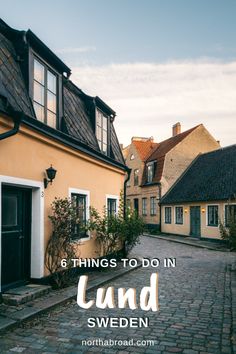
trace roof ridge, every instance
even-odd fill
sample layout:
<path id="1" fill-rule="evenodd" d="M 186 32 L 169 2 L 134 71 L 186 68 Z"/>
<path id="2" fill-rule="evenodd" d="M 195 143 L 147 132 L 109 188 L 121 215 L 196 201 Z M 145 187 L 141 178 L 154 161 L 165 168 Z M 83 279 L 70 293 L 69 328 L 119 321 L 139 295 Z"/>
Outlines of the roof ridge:
<path id="1" fill-rule="evenodd" d="M 179 138 L 185 134 L 189 134 L 200 126 L 203 125 L 202 123 L 189 129 L 181 133 L 174 136 L 168 138 L 160 142 L 156 148 L 153 152 L 148 158 L 149 159 L 151 158 L 152 154 L 155 154 L 157 150 L 161 147 L 161 145 L 169 141 L 173 141 L 171 140 Z M 177 141 L 175 146 L 181 142 L 182 140 L 178 142 Z M 166 155 L 167 152 L 166 152 L 164 154 L 163 152 L 163 156 L 162 154 L 161 157 Z M 174 147 L 171 147 L 168 151 L 169 151 Z"/>
<path id="2" fill-rule="evenodd" d="M 227 146 L 221 147 L 220 148 L 207 152 L 201 153 L 201 156 L 208 155 L 219 152 L 219 151 L 226 150 L 230 148 L 235 147 L 236 149 L 236 144 L 232 144 Z"/>

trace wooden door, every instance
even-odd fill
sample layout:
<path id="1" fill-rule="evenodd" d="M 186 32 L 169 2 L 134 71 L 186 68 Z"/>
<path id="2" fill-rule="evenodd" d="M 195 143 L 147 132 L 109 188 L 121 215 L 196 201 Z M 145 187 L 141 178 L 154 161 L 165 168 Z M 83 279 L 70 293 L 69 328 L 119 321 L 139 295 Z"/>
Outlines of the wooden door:
<path id="1" fill-rule="evenodd" d="M 200 212 L 200 206 L 191 206 L 190 209 L 190 235 L 196 237 L 200 237 L 201 229 Z"/>
<path id="2" fill-rule="evenodd" d="M 20 188 L 7 186 L 3 186 L 2 191 L 2 268 L 1 272 L 2 286 L 3 290 L 22 284 L 30 278 L 30 247 L 31 213 L 31 190 Z"/>

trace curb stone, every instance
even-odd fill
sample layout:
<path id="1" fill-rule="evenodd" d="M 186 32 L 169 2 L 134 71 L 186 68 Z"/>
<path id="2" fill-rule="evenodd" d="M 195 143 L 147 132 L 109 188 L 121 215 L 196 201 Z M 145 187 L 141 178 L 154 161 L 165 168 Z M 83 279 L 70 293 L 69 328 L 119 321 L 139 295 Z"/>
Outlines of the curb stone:
<path id="1" fill-rule="evenodd" d="M 200 244 L 198 244 L 194 242 L 188 241 L 176 239 L 171 238 L 167 236 L 166 237 L 164 236 L 155 235 L 147 234 L 143 234 L 143 236 L 152 238 L 156 238 L 167 241 L 172 242 L 178 243 L 182 244 L 199 248 L 203 248 L 205 249 L 217 251 L 222 252 L 230 252 L 230 250 L 224 249 L 214 248 L 216 247 Z"/>
<path id="2" fill-rule="evenodd" d="M 77 285 L 63 289 L 65 290 L 59 294 L 56 294 L 46 301 L 42 297 L 41 301 L 38 301 L 36 305 L 28 306 L 20 310 L 6 316 L 0 314 L 0 332 L 1 334 L 10 329 L 18 327 L 19 325 L 40 315 L 47 312 L 52 309 L 59 305 L 62 305 L 71 300 L 76 299 L 77 295 Z M 132 267 L 122 268 L 116 271 L 108 272 L 110 273 L 102 277 L 104 278 L 100 280 L 100 274 L 98 275 L 98 279 L 91 280 L 91 285 L 87 287 L 87 292 L 96 289 L 96 288 L 114 280 L 135 270 L 139 269 L 142 265 L 140 257 L 134 256 L 138 260 L 138 264 L 136 267 Z"/>

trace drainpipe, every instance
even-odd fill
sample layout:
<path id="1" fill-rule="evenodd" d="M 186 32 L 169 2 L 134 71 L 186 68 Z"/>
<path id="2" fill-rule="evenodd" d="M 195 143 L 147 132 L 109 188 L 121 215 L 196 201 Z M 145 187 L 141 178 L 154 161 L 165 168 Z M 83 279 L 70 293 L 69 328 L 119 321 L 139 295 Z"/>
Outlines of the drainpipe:
<path id="1" fill-rule="evenodd" d="M 161 207 L 160 202 L 162 195 L 162 188 L 160 187 L 162 187 L 160 182 L 158 182 L 159 196 L 159 204 L 158 202 L 160 209 L 160 233 L 161 231 L 161 226 L 162 218 Z"/>
<path id="2" fill-rule="evenodd" d="M 23 113 L 21 112 L 16 111 L 12 111 L 11 113 L 13 118 L 14 123 L 14 127 L 10 130 L 1 134 L 0 135 L 0 140 L 2 140 L 10 137 L 18 133 L 21 122 L 23 117 Z"/>
<path id="3" fill-rule="evenodd" d="M 127 167 L 126 166 L 127 176 L 124 182 L 124 197 L 123 195 L 124 201 L 124 206 L 123 211 L 124 215 L 123 213 L 124 218 L 126 218 L 126 196 L 127 184 L 130 179 L 131 171 L 131 169 Z"/>

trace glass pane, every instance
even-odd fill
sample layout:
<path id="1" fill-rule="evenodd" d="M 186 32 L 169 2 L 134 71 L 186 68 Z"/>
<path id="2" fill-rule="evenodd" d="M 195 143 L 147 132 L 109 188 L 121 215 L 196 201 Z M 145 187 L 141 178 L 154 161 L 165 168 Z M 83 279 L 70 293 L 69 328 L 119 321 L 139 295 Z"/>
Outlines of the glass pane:
<path id="1" fill-rule="evenodd" d="M 39 63 L 35 58 L 34 60 L 34 79 L 41 83 L 43 86 L 44 84 L 44 70 L 45 70 L 43 65 Z"/>
<path id="2" fill-rule="evenodd" d="M 107 143 L 107 131 L 104 131 L 103 129 L 103 141 L 106 145 Z"/>
<path id="3" fill-rule="evenodd" d="M 56 128 L 56 114 L 53 113 L 48 110 L 47 113 L 47 125 L 52 126 L 50 127 Z"/>
<path id="4" fill-rule="evenodd" d="M 44 106 L 44 86 L 43 86 L 35 81 L 34 82 L 34 101 L 38 102 L 39 103 Z"/>
<path id="5" fill-rule="evenodd" d="M 47 91 L 47 108 L 53 112 L 56 113 L 56 96 L 52 93 L 49 91 Z"/>
<path id="6" fill-rule="evenodd" d="M 44 122 L 44 107 L 40 105 L 35 102 L 34 101 L 34 106 L 36 117 L 39 121 Z"/>
<path id="7" fill-rule="evenodd" d="M 47 86 L 48 90 L 49 90 L 55 94 L 56 94 L 56 76 L 54 75 L 49 71 L 48 70 L 47 79 Z"/>
<path id="8" fill-rule="evenodd" d="M 2 212 L 2 225 L 5 226 L 16 226 L 17 224 L 17 196 L 13 195 L 7 195 L 6 197 L 4 194 L 2 200 L 3 198 L 2 205 L 3 205 Z"/>
<path id="9" fill-rule="evenodd" d="M 102 116 L 101 112 L 97 110 L 97 125 L 101 127 L 102 125 Z"/>
<path id="10" fill-rule="evenodd" d="M 101 149 L 102 143 L 101 145 L 101 141 L 98 141 L 99 148 Z"/>
<path id="11" fill-rule="evenodd" d="M 107 119 L 104 115 L 103 118 L 103 129 L 107 131 Z"/>
<path id="12" fill-rule="evenodd" d="M 98 125 L 97 127 L 97 139 L 101 141 L 102 139 L 101 129 Z"/>
<path id="13" fill-rule="evenodd" d="M 106 154 L 107 154 L 107 145 L 103 143 L 103 153 Z"/>

